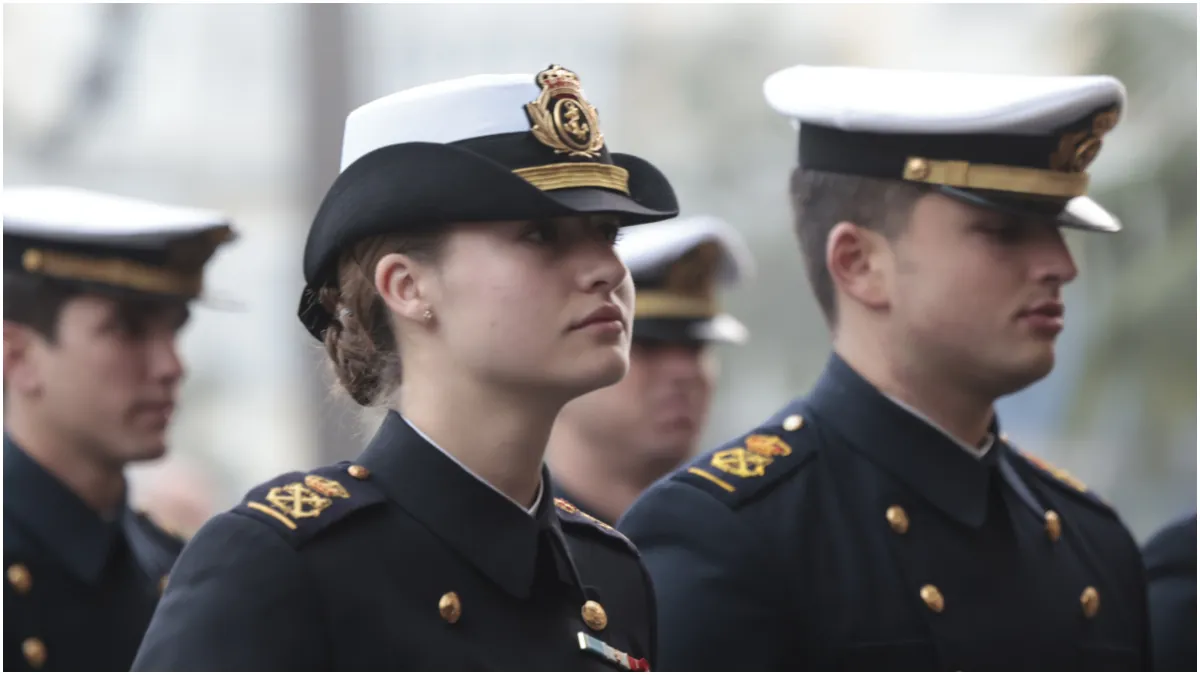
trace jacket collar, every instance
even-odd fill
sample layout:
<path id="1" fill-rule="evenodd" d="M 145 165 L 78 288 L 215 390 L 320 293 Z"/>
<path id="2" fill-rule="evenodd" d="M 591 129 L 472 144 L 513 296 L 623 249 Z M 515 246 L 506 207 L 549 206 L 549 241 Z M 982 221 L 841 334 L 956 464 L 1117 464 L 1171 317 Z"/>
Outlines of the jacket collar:
<path id="1" fill-rule="evenodd" d="M 539 549 L 547 547 L 557 557 L 566 556 L 557 567 L 561 577 L 570 577 L 574 567 L 569 558 L 552 498 L 554 491 L 548 471 L 543 465 L 541 501 L 532 515 L 494 488 L 473 474 L 416 430 L 395 411 L 389 411 L 375 436 L 358 459 L 393 501 L 510 594 L 519 598 L 529 598 L 538 568 Z M 575 583 L 576 579 L 564 578 L 569 583 Z"/>
<path id="2" fill-rule="evenodd" d="M 987 515 L 988 489 L 998 453 L 993 450 L 980 459 L 967 454 L 960 444 L 935 427 L 895 403 L 853 369 L 838 354 L 833 354 L 815 386 L 806 398 L 810 406 L 821 420 L 833 425 L 842 436 L 850 441 L 851 449 L 867 458 L 920 494 L 937 508 L 961 523 L 976 528 L 982 525 Z M 998 424 L 994 416 L 989 431 L 994 437 L 1000 436 Z"/>

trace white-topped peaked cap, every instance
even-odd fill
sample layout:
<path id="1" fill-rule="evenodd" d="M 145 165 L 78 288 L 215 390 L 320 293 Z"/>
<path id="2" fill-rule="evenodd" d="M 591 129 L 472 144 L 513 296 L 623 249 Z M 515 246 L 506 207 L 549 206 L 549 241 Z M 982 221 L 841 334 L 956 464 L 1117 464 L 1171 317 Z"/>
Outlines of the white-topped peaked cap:
<path id="1" fill-rule="evenodd" d="M 702 243 L 711 241 L 718 244 L 720 255 L 716 269 L 717 279 L 722 285 L 731 286 L 752 279 L 757 271 L 753 255 L 741 234 L 724 220 L 712 215 L 698 215 L 678 218 L 653 224 L 632 226 L 622 229 L 616 248 L 618 254 L 629 269 L 633 278 L 637 279 L 660 272 L 688 251 Z"/>
<path id="2" fill-rule="evenodd" d="M 600 112 L 586 97 L 580 75 L 555 63 L 540 72 L 526 75 L 478 75 L 415 87 L 365 104 L 347 116 L 339 174 L 316 215 L 305 246 L 303 267 L 306 285 L 301 297 L 299 319 L 318 340 L 336 317 L 321 305 L 319 290 L 336 282 L 336 262 L 341 252 L 365 238 L 393 234 L 431 234 L 452 223 L 542 220 L 591 215 L 613 215 L 624 225 L 661 221 L 679 214 L 671 184 L 655 166 L 637 156 L 609 151 L 601 126 Z"/>
<path id="3" fill-rule="evenodd" d="M 71 187 L 51 186 L 21 186 L 3 189 L 3 225 L 5 233 L 28 234 L 53 239 L 106 242 L 115 240 L 135 242 L 140 239 L 156 239 L 166 236 L 185 236 L 215 229 L 231 230 L 229 217 L 219 211 L 170 205 Z"/>
<path id="4" fill-rule="evenodd" d="M 807 122 L 849 131 L 925 134 L 982 134 L 1046 135 L 1099 109 L 1125 106 L 1125 87 L 1111 76 L 1069 76 L 1059 77 L 930 72 L 847 67 L 820 67 L 797 65 L 767 76 L 762 89 L 770 107 L 800 124 Z"/>
<path id="5" fill-rule="evenodd" d="M 1063 225 L 1111 232 L 1115 219 L 1108 215 L 1091 222 L 1066 210 L 1066 201 L 1086 195 L 1088 180 L 1085 170 L 1097 157 L 1105 137 L 1116 125 L 1127 100 L 1123 84 L 1111 76 L 1079 76 L 1057 77 L 925 72 L 849 67 L 819 67 L 799 65 L 769 75 L 762 89 L 770 107 L 791 119 L 800 131 L 800 167 L 812 170 L 928 184 L 982 206 L 1055 218 Z"/>
<path id="6" fill-rule="evenodd" d="M 717 296 L 718 285 L 729 288 L 751 279 L 756 274 L 753 255 L 740 233 L 726 222 L 712 215 L 702 215 L 624 228 L 616 246 L 618 254 L 630 270 L 636 285 L 634 337 L 674 341 L 713 341 L 743 343 L 748 337 L 748 330 L 733 317 L 720 311 Z"/>
<path id="7" fill-rule="evenodd" d="M 14 271 L 156 294 L 196 297 L 201 292 L 203 267 L 218 246 L 235 238 L 229 217 L 218 211 L 177 206 L 69 187 L 49 186 L 24 186 L 3 189 L 3 220 L 6 272 Z"/>
<path id="8" fill-rule="evenodd" d="M 531 125 L 524 106 L 538 97 L 540 91 L 533 76 L 528 74 L 496 74 L 471 76 L 419 86 L 392 94 L 364 104 L 350 113 L 346 120 L 340 170 L 344 170 L 359 158 L 379 148 L 402 143 L 421 142 L 445 144 L 483 136 L 530 131 Z"/>

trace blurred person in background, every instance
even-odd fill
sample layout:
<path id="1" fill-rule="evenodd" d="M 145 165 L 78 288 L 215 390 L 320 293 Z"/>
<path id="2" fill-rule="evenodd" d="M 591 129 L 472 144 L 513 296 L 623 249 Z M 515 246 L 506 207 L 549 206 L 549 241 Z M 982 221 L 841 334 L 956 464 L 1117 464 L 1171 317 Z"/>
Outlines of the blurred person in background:
<path id="1" fill-rule="evenodd" d="M 1120 224 L 1085 194 L 1089 167 L 1125 106 L 1125 88 L 1112 77 L 1026 77 L 799 66 L 773 74 L 763 85 L 770 106 L 799 124 L 799 166 L 791 177 L 796 226 L 809 280 L 832 333 L 833 353 L 814 387 L 751 431 L 705 454 L 646 491 L 619 523 L 643 553 L 658 594 L 661 670 L 1138 670 L 1150 665 L 1145 580 L 1137 544 L 1112 508 L 1069 473 L 1019 452 L 1003 435 L 993 407 L 996 399 L 1020 391 L 1050 374 L 1063 321 L 1062 287 L 1078 275 L 1060 227 L 1113 232 Z"/>
<path id="2" fill-rule="evenodd" d="M 341 171 L 314 219 L 305 250 L 300 318 L 314 338 L 323 341 L 339 382 L 357 403 L 390 408 L 375 436 L 355 461 L 280 476 L 251 490 L 240 505 L 211 519 L 194 537 L 179 561 L 133 667 L 138 670 L 527 670 L 646 669 L 656 656 L 653 594 L 636 552 L 623 536 L 554 495 L 543 457 L 554 419 L 569 400 L 618 381 L 628 371 L 633 290 L 628 272 L 612 247 L 621 227 L 677 216 L 674 192 L 660 171 L 638 157 L 610 152 L 576 74 L 553 65 L 536 75 L 481 75 L 417 87 L 367 103 L 346 118 Z"/>
<path id="3" fill-rule="evenodd" d="M 717 286 L 735 286 L 753 273 L 753 257 L 740 234 L 726 222 L 711 216 L 700 216 L 624 228 L 616 249 L 630 271 L 635 285 L 635 308 L 629 373 L 620 382 L 578 398 L 566 405 L 554 425 L 547 458 L 559 496 L 607 522 L 614 524 L 637 496 L 654 482 L 694 454 L 707 420 L 718 368 L 713 344 L 744 344 L 749 332 L 737 319 L 719 310 Z"/>
<path id="4" fill-rule="evenodd" d="M 1143 550 L 1148 586 L 1151 633 L 1155 671 L 1197 671 L 1197 622 L 1196 581 L 1197 545 L 1196 517 L 1194 513 L 1166 526 L 1149 539 Z"/>
<path id="5" fill-rule="evenodd" d="M 132 463 L 157 459 L 167 451 L 167 433 L 184 367 L 177 352 L 177 335 L 189 318 L 189 302 L 202 293 L 203 267 L 218 247 L 233 236 L 229 221 L 220 213 L 162 205 L 70 188 L 26 187 L 3 190 L 4 274 L 4 660 L 5 669 L 125 671 L 130 667 L 182 541 L 129 508 L 125 467 Z"/>

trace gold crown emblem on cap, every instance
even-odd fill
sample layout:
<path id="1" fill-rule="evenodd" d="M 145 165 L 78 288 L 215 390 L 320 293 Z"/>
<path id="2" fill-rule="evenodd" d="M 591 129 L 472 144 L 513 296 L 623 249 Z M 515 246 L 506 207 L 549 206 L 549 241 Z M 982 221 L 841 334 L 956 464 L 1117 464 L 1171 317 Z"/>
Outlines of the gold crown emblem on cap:
<path id="1" fill-rule="evenodd" d="M 541 89 L 539 96 L 525 106 L 532 125 L 531 131 L 536 139 L 559 154 L 566 154 L 572 157 L 596 158 L 605 141 L 599 127 L 598 112 L 583 96 L 581 83 L 575 73 L 558 65 L 552 65 L 534 78 Z"/>

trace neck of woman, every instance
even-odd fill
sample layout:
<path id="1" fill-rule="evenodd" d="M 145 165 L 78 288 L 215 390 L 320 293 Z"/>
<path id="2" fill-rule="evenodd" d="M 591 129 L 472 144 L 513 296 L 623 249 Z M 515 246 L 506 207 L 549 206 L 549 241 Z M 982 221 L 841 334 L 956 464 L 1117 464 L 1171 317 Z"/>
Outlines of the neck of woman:
<path id="1" fill-rule="evenodd" d="M 393 398 L 394 407 L 441 448 L 494 487 L 520 504 L 529 507 L 535 500 L 541 478 L 541 467 L 552 427 L 560 409 L 566 402 L 563 397 L 505 387 L 489 386 L 476 381 L 459 380 L 452 377 L 425 378 L 406 372 L 405 380 Z"/>

